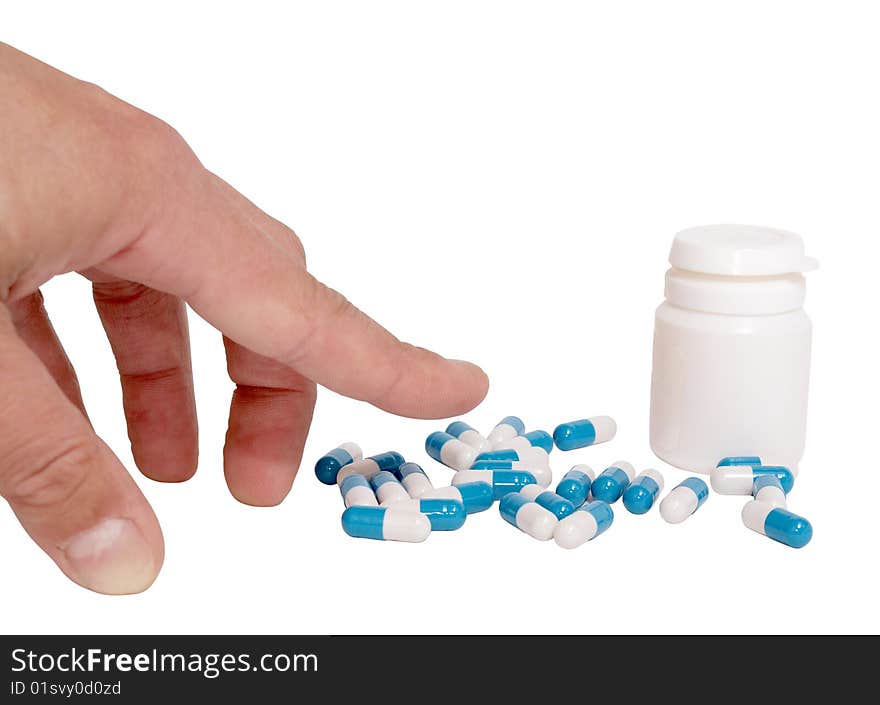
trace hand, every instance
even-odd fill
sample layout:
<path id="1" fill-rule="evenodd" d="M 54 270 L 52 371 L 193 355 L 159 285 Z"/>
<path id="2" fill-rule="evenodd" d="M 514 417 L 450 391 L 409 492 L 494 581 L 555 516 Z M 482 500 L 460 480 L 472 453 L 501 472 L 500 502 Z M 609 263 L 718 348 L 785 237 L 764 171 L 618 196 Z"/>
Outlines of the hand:
<path id="1" fill-rule="evenodd" d="M 32 538 L 72 580 L 89 589 L 110 594 L 141 592 L 154 581 L 163 560 L 163 538 L 153 510 L 111 450 L 95 435 L 87 418 L 74 373 L 43 307 L 39 287 L 55 275 L 76 270 L 93 281 L 95 303 L 117 362 L 133 456 L 140 470 L 153 480 L 175 482 L 190 478 L 197 466 L 197 428 L 185 307 L 185 302 L 224 334 L 229 375 L 235 383 L 224 455 L 226 481 L 235 498 L 252 505 L 275 505 L 287 495 L 299 465 L 314 406 L 317 384 L 405 417 L 442 418 L 467 411 L 484 398 L 488 382 L 482 371 L 470 363 L 450 360 L 401 342 L 307 272 L 302 244 L 289 228 L 264 213 L 203 166 L 181 138 L 166 123 L 0 43 L 0 301 L 0 422 L 0 491 Z"/>

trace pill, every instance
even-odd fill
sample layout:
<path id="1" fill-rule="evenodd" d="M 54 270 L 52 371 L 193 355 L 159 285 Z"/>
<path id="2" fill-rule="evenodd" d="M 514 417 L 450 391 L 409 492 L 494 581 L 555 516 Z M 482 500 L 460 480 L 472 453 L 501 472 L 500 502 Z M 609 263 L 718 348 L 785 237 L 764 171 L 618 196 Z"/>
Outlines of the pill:
<path id="1" fill-rule="evenodd" d="M 431 525 L 429 519 L 423 514 L 380 507 L 352 506 L 343 512 L 341 521 L 344 533 L 356 538 L 409 542 L 422 542 L 431 534 Z"/>
<path id="2" fill-rule="evenodd" d="M 486 511 L 494 502 L 494 493 L 491 485 L 482 481 L 461 484 L 457 486 L 451 486 L 433 489 L 422 495 L 422 499 L 434 498 L 441 499 L 450 499 L 458 501 L 463 504 L 466 514 L 471 514 Z"/>
<path id="3" fill-rule="evenodd" d="M 524 432 L 525 428 L 524 424 L 521 419 L 515 416 L 507 416 L 498 423 L 489 434 L 487 438 L 493 449 L 501 445 Z"/>
<path id="4" fill-rule="evenodd" d="M 471 426 L 461 421 L 456 421 L 449 424 L 446 429 L 446 432 L 474 449 L 479 453 L 490 450 L 492 446 L 486 438 Z"/>
<path id="5" fill-rule="evenodd" d="M 389 471 L 381 471 L 371 478 L 370 483 L 380 504 L 384 506 L 393 503 L 410 499 L 409 495 L 406 490 L 394 474 Z"/>
<path id="6" fill-rule="evenodd" d="M 548 487 L 552 479 L 552 472 L 548 465 L 543 465 L 529 462 L 504 460 L 502 461 L 481 461 L 473 464 L 471 469 L 477 471 L 495 471 L 506 470 L 522 472 L 527 472 L 533 476 L 537 484 L 543 487 Z"/>
<path id="7" fill-rule="evenodd" d="M 813 531 L 809 521 L 781 507 L 777 507 L 765 502 L 752 500 L 745 505 L 742 511 L 742 520 L 746 527 L 785 545 L 795 548 L 801 548 L 807 545 L 811 539 Z"/>
<path id="8" fill-rule="evenodd" d="M 758 466 L 762 464 L 761 458 L 757 456 L 731 456 L 723 458 L 718 462 L 717 467 L 730 466 L 738 466 L 742 465 L 753 466 Z"/>
<path id="9" fill-rule="evenodd" d="M 419 498 L 427 492 L 433 489 L 433 485 L 421 466 L 415 463 L 407 462 L 400 466 L 398 473 L 399 474 L 401 483 L 407 492 L 410 498 Z"/>
<path id="10" fill-rule="evenodd" d="M 708 487 L 704 481 L 695 477 L 690 477 L 671 490 L 660 504 L 660 513 L 663 519 L 669 523 L 680 523 L 689 517 L 704 503 L 708 496 Z"/>
<path id="11" fill-rule="evenodd" d="M 631 464 L 625 461 L 617 461 L 602 472 L 592 483 L 591 490 L 593 498 L 612 504 L 622 496 L 626 488 L 635 477 L 635 469 Z"/>
<path id="12" fill-rule="evenodd" d="M 494 447 L 495 450 L 502 450 L 506 449 L 523 450 L 534 447 L 539 448 L 548 453 L 553 450 L 553 439 L 551 435 L 545 431 L 541 430 L 534 430 L 515 437 Z"/>
<path id="13" fill-rule="evenodd" d="M 339 486 L 344 503 L 346 507 L 357 506 L 378 506 L 378 501 L 368 480 L 361 475 L 355 474 L 345 478 Z"/>
<path id="14" fill-rule="evenodd" d="M 787 505 L 787 498 L 779 479 L 774 475 L 759 475 L 754 481 L 752 495 L 755 500 L 763 502 L 779 507 L 785 508 Z"/>
<path id="15" fill-rule="evenodd" d="M 752 495 L 754 482 L 760 475 L 774 475 L 779 481 L 783 490 L 787 495 L 791 490 L 794 483 L 794 476 L 788 468 L 780 466 L 769 466 L 758 465 L 754 466 L 720 466 L 713 469 L 710 474 L 711 486 L 717 493 L 727 495 Z"/>
<path id="16" fill-rule="evenodd" d="M 476 482 L 488 483 L 493 489 L 493 499 L 497 500 L 509 493 L 518 491 L 523 487 L 529 484 L 537 484 L 534 475 L 529 472 L 509 470 L 469 470 L 459 472 L 453 477 L 452 484 L 459 487 L 464 484 Z"/>
<path id="17" fill-rule="evenodd" d="M 550 511 L 560 520 L 573 513 L 576 509 L 573 503 L 566 499 L 551 491 L 546 490 L 539 485 L 528 485 L 519 490 L 522 495 Z"/>
<path id="18" fill-rule="evenodd" d="M 592 482 L 595 477 L 595 473 L 590 466 L 583 464 L 579 464 L 572 467 L 563 477 L 556 487 L 556 493 L 572 502 L 575 507 L 580 507 L 585 502 L 591 487 Z"/>
<path id="19" fill-rule="evenodd" d="M 394 503 L 392 507 L 394 511 L 403 511 L 420 513 L 428 517 L 432 531 L 451 531 L 459 529 L 465 522 L 467 516 L 463 503 L 455 499 L 443 498 L 424 498 L 418 499 L 409 499 Z"/>
<path id="20" fill-rule="evenodd" d="M 356 444 L 352 442 L 346 442 L 322 456 L 315 464 L 315 473 L 318 479 L 323 483 L 329 485 L 336 484 L 338 471 L 344 466 L 361 459 L 363 456 L 361 448 Z"/>
<path id="21" fill-rule="evenodd" d="M 518 492 L 512 492 L 503 497 L 499 504 L 499 510 L 502 517 L 509 523 L 535 539 L 545 541 L 552 538 L 554 530 L 559 522 L 552 512 L 541 506 Z"/>
<path id="22" fill-rule="evenodd" d="M 609 441 L 616 435 L 617 427 L 616 422 L 609 416 L 598 416 L 591 418 L 573 421 L 558 425 L 553 433 L 553 440 L 559 449 L 565 451 L 581 448 Z"/>
<path id="23" fill-rule="evenodd" d="M 623 496 L 623 504 L 629 512 L 639 515 L 647 513 L 653 506 L 664 485 L 663 477 L 657 470 L 647 469 L 640 473 L 625 490 Z"/>
<path id="24" fill-rule="evenodd" d="M 359 474 L 369 479 L 376 475 L 380 471 L 387 470 L 391 472 L 396 472 L 405 461 L 403 457 L 398 453 L 393 451 L 389 451 L 381 454 L 361 459 L 342 467 L 337 474 L 337 483 L 341 483 L 347 476 L 354 474 Z"/>
<path id="25" fill-rule="evenodd" d="M 573 513 L 560 521 L 554 531 L 554 539 L 561 548 L 572 549 L 596 537 L 605 531 L 612 525 L 614 517 L 612 509 L 607 503 L 600 500 L 596 500 L 585 503 Z"/>
<path id="26" fill-rule="evenodd" d="M 426 438 L 425 449 L 429 456 L 443 464 L 458 471 L 468 469 L 475 460 L 477 453 L 475 449 L 447 433 L 438 431 L 431 434 Z"/>

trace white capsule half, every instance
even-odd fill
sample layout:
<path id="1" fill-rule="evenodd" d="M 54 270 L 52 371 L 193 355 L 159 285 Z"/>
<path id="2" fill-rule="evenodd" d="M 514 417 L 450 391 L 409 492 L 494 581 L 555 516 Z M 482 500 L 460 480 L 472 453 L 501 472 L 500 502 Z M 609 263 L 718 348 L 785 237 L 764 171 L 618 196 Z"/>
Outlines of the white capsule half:
<path id="1" fill-rule="evenodd" d="M 380 472 L 381 468 L 372 458 L 363 458 L 342 467 L 337 474 L 337 484 L 341 484 L 344 479 L 350 475 L 358 474 L 368 479 L 370 479 Z"/>
<path id="2" fill-rule="evenodd" d="M 525 426 L 520 418 L 513 416 L 508 416 L 501 420 L 486 437 L 493 449 L 498 448 L 513 438 L 525 432 Z"/>
<path id="3" fill-rule="evenodd" d="M 433 489 L 433 485 L 422 468 L 416 463 L 408 462 L 401 465 L 398 471 L 401 483 L 411 498 L 419 498 L 424 494 Z"/>
<path id="4" fill-rule="evenodd" d="M 346 507 L 357 506 L 378 506 L 378 502 L 368 480 L 361 475 L 355 474 L 345 479 L 339 486 Z"/>
<path id="5" fill-rule="evenodd" d="M 425 443 L 425 448 L 428 455 L 445 465 L 457 471 L 468 469 L 475 460 L 478 451 L 446 432 L 436 432 L 429 435 Z"/>
<path id="6" fill-rule="evenodd" d="M 472 427 L 461 421 L 456 421 L 449 424 L 446 429 L 446 433 L 450 434 L 469 446 L 475 449 L 479 453 L 485 452 L 491 449 L 491 445 L 486 437 L 481 434 Z"/>
<path id="7" fill-rule="evenodd" d="M 768 475 L 758 478 L 754 483 L 752 495 L 756 501 L 767 504 L 771 506 L 785 508 L 787 507 L 787 497 L 780 482 L 775 476 Z"/>
<path id="8" fill-rule="evenodd" d="M 573 549 L 585 543 L 598 533 L 598 524 L 594 516 L 588 512 L 582 511 L 575 512 L 561 520 L 554 531 L 554 539 L 558 546 L 567 549 Z"/>
<path id="9" fill-rule="evenodd" d="M 663 519 L 669 523 L 676 524 L 682 522 L 694 513 L 705 501 L 708 496 L 708 488 L 704 481 L 698 478 L 692 477 L 687 479 L 674 488 L 661 502 L 659 510 Z"/>
<path id="10" fill-rule="evenodd" d="M 398 502 L 409 501 L 410 497 L 401 484 L 388 482 L 376 488 L 375 493 L 377 499 L 382 506 L 389 506 Z"/>
<path id="11" fill-rule="evenodd" d="M 543 542 L 553 537 L 553 532 L 559 522 L 553 513 L 517 492 L 509 494 L 502 498 L 499 504 L 499 510 L 503 518 L 509 523 L 515 526 L 528 535 Z"/>

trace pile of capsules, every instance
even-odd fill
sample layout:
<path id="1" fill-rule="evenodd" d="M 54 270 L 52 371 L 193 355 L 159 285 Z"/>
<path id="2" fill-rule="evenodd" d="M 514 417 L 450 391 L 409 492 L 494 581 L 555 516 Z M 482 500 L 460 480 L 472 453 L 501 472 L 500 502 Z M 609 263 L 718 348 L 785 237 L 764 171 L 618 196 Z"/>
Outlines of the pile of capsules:
<path id="1" fill-rule="evenodd" d="M 640 515 L 650 511 L 663 489 L 664 479 L 655 468 L 637 474 L 631 463 L 618 460 L 597 476 L 588 465 L 574 465 L 551 492 L 548 488 L 552 480 L 548 456 L 554 447 L 565 452 L 609 441 L 616 435 L 617 425 L 611 417 L 601 416 L 559 424 L 552 435 L 540 430 L 527 432 L 520 418 L 508 415 L 485 437 L 466 423 L 454 420 L 444 432 L 434 432 L 426 438 L 425 451 L 435 460 L 456 471 L 450 487 L 435 488 L 423 468 L 392 451 L 365 458 L 358 444 L 345 442 L 316 461 L 315 472 L 321 483 L 338 485 L 346 508 L 342 516 L 342 528 L 351 537 L 421 543 L 434 531 L 459 530 L 469 514 L 486 511 L 498 500 L 500 514 L 507 522 L 542 542 L 552 538 L 563 548 L 575 548 L 599 536 L 611 526 L 614 516 L 611 505 L 620 500 L 630 513 Z M 787 467 L 764 465 L 759 457 L 724 457 L 710 475 L 711 487 L 719 494 L 753 496 L 741 513 L 746 527 L 795 549 L 805 546 L 813 536 L 810 522 L 786 510 L 786 500 L 795 478 Z M 701 478 L 691 476 L 672 489 L 659 504 L 660 515 L 669 523 L 680 523 L 697 511 L 708 498 L 709 488 Z"/>

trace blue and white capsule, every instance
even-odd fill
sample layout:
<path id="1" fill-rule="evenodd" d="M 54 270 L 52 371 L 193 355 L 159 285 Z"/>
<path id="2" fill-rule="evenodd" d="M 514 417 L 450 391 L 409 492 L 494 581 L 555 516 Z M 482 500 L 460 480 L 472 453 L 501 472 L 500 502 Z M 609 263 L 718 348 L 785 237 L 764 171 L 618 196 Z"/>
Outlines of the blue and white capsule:
<path id="1" fill-rule="evenodd" d="M 391 451 L 380 454 L 360 459 L 342 467 L 337 474 L 336 482 L 339 484 L 347 477 L 354 474 L 359 474 L 370 479 L 380 472 L 385 470 L 396 473 L 405 461 L 402 455 L 394 451 Z"/>
<path id="2" fill-rule="evenodd" d="M 535 479 L 538 485 L 545 487 L 549 486 L 552 479 L 552 472 L 549 467 L 549 464 L 542 464 L 538 462 L 515 461 L 509 460 L 496 460 L 494 461 L 479 461 L 474 463 L 470 469 L 474 470 L 487 471 L 502 470 L 523 471 L 530 473 Z"/>
<path id="3" fill-rule="evenodd" d="M 492 449 L 498 448 L 515 437 L 521 435 L 525 430 L 525 426 L 521 419 L 515 416 L 507 416 L 500 421 L 492 430 L 487 437 Z"/>
<path id="4" fill-rule="evenodd" d="M 336 448 L 328 452 L 317 461 L 315 465 L 315 473 L 318 479 L 323 483 L 329 485 L 336 484 L 338 471 L 344 466 L 352 463 L 363 458 L 363 454 L 361 449 L 356 443 L 350 442 L 345 442 Z"/>
<path id="5" fill-rule="evenodd" d="M 503 497 L 499 504 L 499 510 L 503 519 L 528 535 L 538 540 L 546 541 L 552 538 L 555 529 L 559 521 L 553 513 L 525 496 L 520 492 L 512 492 Z"/>
<path id="6" fill-rule="evenodd" d="M 609 416 L 598 416 L 564 423 L 557 426 L 553 433 L 553 439 L 556 445 L 560 450 L 567 451 L 590 446 L 612 440 L 616 434 L 617 430 L 616 422 Z"/>
<path id="7" fill-rule="evenodd" d="M 519 491 L 528 484 L 537 484 L 535 477 L 532 473 L 524 471 L 504 470 L 468 470 L 456 473 L 452 480 L 452 484 L 457 487 L 474 482 L 481 482 L 489 484 L 493 491 L 493 499 L 498 500 L 510 493 Z"/>
<path id="8" fill-rule="evenodd" d="M 403 511 L 420 513 L 428 517 L 432 531 L 451 531 L 459 529 L 464 525 L 467 515 L 463 503 L 454 499 L 442 498 L 424 498 L 418 499 L 409 499 L 393 504 L 394 511 Z"/>
<path id="9" fill-rule="evenodd" d="M 549 454 L 553 449 L 553 439 L 551 435 L 545 431 L 541 430 L 535 430 L 522 434 L 496 446 L 495 450 L 513 449 L 518 451 L 533 448 L 538 448 Z"/>
<path id="10" fill-rule="evenodd" d="M 592 483 L 591 490 L 593 498 L 612 504 L 621 498 L 625 490 L 635 477 L 635 470 L 631 463 L 624 461 L 616 461 L 602 472 Z"/>
<path id="11" fill-rule="evenodd" d="M 690 477 L 671 490 L 660 504 L 660 513 L 663 519 L 669 523 L 676 524 L 682 522 L 694 513 L 705 503 L 709 493 L 708 487 L 704 481 L 695 477 Z"/>
<path id="12" fill-rule="evenodd" d="M 576 509 L 573 503 L 552 491 L 546 490 L 539 485 L 527 485 L 520 490 L 520 494 L 550 511 L 560 520 L 573 513 Z"/>
<path id="13" fill-rule="evenodd" d="M 787 496 L 779 480 L 775 475 L 768 474 L 759 476 L 754 481 L 752 495 L 755 500 L 767 503 L 777 507 L 787 508 Z"/>
<path id="14" fill-rule="evenodd" d="M 579 464 L 574 466 L 566 473 L 558 484 L 555 491 L 559 495 L 569 500 L 577 508 L 584 504 L 590 491 L 591 485 L 595 477 L 595 472 L 590 466 L 583 464 Z"/>
<path id="15" fill-rule="evenodd" d="M 813 534 L 812 526 L 808 520 L 793 513 L 782 507 L 777 507 L 765 502 L 752 500 L 745 505 L 742 511 L 742 519 L 745 526 L 756 532 L 792 548 L 802 548 L 810 542 Z"/>
<path id="16" fill-rule="evenodd" d="M 771 466 L 757 465 L 753 466 L 739 465 L 731 466 L 718 466 L 711 471 L 710 478 L 712 489 L 722 495 L 752 495 L 755 480 L 762 475 L 772 475 L 777 478 L 786 494 L 790 492 L 794 484 L 794 476 L 789 468 L 781 466 Z"/>
<path id="17" fill-rule="evenodd" d="M 466 423 L 459 421 L 454 421 L 447 426 L 446 432 L 474 449 L 479 453 L 491 450 L 491 445 L 486 437 L 481 434 L 475 429 Z"/>
<path id="18" fill-rule="evenodd" d="M 344 503 L 346 507 L 359 506 L 378 506 L 378 502 L 369 481 L 361 475 L 354 474 L 345 478 L 339 486 Z"/>
<path id="19" fill-rule="evenodd" d="M 411 499 L 406 490 L 394 474 L 389 471 L 380 471 L 369 481 L 381 506 L 389 506 L 395 503 Z"/>
<path id="20" fill-rule="evenodd" d="M 478 513 L 486 510 L 491 507 L 495 500 L 493 489 L 491 485 L 484 481 L 480 481 L 433 489 L 423 495 L 421 499 L 448 499 L 458 501 L 463 504 L 466 514 Z"/>
<path id="21" fill-rule="evenodd" d="M 427 516 L 420 513 L 404 511 L 380 507 L 354 506 L 345 510 L 341 519 L 343 531 L 351 537 L 417 543 L 426 540 L 431 532 L 431 523 Z"/>
<path id="22" fill-rule="evenodd" d="M 431 434 L 426 438 L 425 449 L 429 456 L 441 463 L 457 471 L 466 470 L 472 465 L 477 455 L 476 450 L 448 433 L 439 431 Z"/>
<path id="23" fill-rule="evenodd" d="M 401 483 L 408 494 L 409 498 L 417 499 L 421 497 L 427 492 L 434 489 L 433 485 L 424 470 L 417 463 L 407 462 L 400 466 L 398 473 L 400 478 Z"/>
<path id="24" fill-rule="evenodd" d="M 560 521 L 554 531 L 554 538 L 558 546 L 568 549 L 573 549 L 593 539 L 603 533 L 612 525 L 614 517 L 612 508 L 605 502 L 598 500 L 587 502 L 572 514 Z"/>
<path id="25" fill-rule="evenodd" d="M 721 459 L 718 463 L 716 467 L 731 466 L 757 466 L 762 465 L 762 461 L 760 457 L 756 456 L 730 456 Z"/>
<path id="26" fill-rule="evenodd" d="M 623 494 L 623 504 L 629 512 L 638 515 L 645 514 L 652 508 L 664 486 L 663 476 L 656 469 L 647 469 L 640 473 L 626 489 Z"/>

